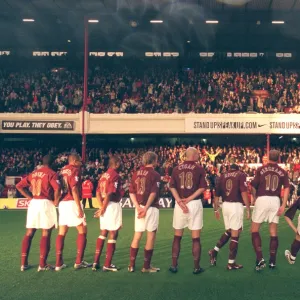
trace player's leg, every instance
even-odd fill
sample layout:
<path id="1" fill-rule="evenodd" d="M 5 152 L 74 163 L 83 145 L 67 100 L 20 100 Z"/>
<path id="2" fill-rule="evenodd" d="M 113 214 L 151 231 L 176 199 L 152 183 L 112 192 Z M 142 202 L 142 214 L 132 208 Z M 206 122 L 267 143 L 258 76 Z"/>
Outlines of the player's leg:
<path id="1" fill-rule="evenodd" d="M 42 234 L 40 242 L 40 261 L 38 269 L 38 271 L 44 271 L 48 270 L 53 269 L 51 266 L 47 265 L 47 259 L 50 249 L 52 228 L 48 229 L 44 229 L 42 230 Z"/>
<path id="2" fill-rule="evenodd" d="M 270 253 L 269 266 L 271 269 L 274 269 L 276 265 L 276 259 L 278 246 L 279 244 L 278 240 L 277 225 L 279 224 L 275 223 L 271 223 L 269 224 L 270 240 L 270 247 L 269 249 Z"/>
<path id="3" fill-rule="evenodd" d="M 143 231 L 141 232 L 135 232 L 134 235 L 130 248 L 130 263 L 128 267 L 128 271 L 130 272 L 134 272 L 135 270 L 135 266 L 136 258 L 138 253 L 140 241 L 143 235 Z"/>
<path id="4" fill-rule="evenodd" d="M 105 262 L 103 267 L 103 271 L 114 271 L 112 272 L 118 271 L 118 268 L 116 266 L 112 265 L 112 259 L 116 248 L 116 244 L 118 235 L 118 230 L 114 230 L 116 231 L 109 231 L 109 238 L 107 242 L 107 246 L 106 257 Z"/>
<path id="5" fill-rule="evenodd" d="M 63 226 L 59 226 L 59 230 L 58 235 L 56 239 L 56 266 L 55 270 L 58 271 L 59 271 L 62 269 L 66 268 L 66 266 L 63 261 L 63 255 L 64 243 L 65 237 L 68 231 L 68 226 L 64 225 Z"/>
<path id="6" fill-rule="evenodd" d="M 92 269 L 94 271 L 98 271 L 96 270 L 100 268 L 100 262 L 99 264 L 100 258 L 100 257 L 102 253 L 106 238 L 107 238 L 108 232 L 107 230 L 101 230 L 99 237 L 97 239 L 96 244 L 96 248 L 94 257 L 94 261 Z"/>
<path id="7" fill-rule="evenodd" d="M 184 231 L 184 229 L 175 229 L 174 231 L 174 235 L 172 247 L 172 264 L 170 268 L 169 269 L 172 273 L 176 273 L 178 271 L 177 267 L 178 265 L 178 261 L 180 253 L 181 245 L 181 241 Z"/>
<path id="8" fill-rule="evenodd" d="M 291 245 L 291 249 L 290 251 L 288 250 L 285 251 L 285 255 L 287 259 L 290 264 L 294 264 L 296 260 L 297 253 L 299 252 L 300 248 L 300 235 L 297 233 L 295 238 L 292 244 Z"/>
<path id="9" fill-rule="evenodd" d="M 216 266 L 217 257 L 218 253 L 223 246 L 226 245 L 229 240 L 231 236 L 231 232 L 230 228 L 229 223 L 230 218 L 229 217 L 230 203 L 228 203 L 224 202 L 223 204 L 222 211 L 225 228 L 226 231 L 223 233 L 216 245 L 213 249 L 209 250 L 210 263 L 212 266 Z"/>
<path id="10" fill-rule="evenodd" d="M 209 251 L 210 260 L 210 264 L 214 266 L 216 266 L 216 264 L 217 256 L 221 248 L 226 245 L 229 240 L 231 237 L 231 231 L 232 230 L 228 229 L 222 235 L 214 248 Z"/>
<path id="11" fill-rule="evenodd" d="M 36 229 L 32 228 L 27 228 L 26 231 L 25 235 L 22 241 L 21 252 L 21 271 L 24 271 L 28 269 L 29 267 L 28 262 L 28 258 L 30 250 L 32 240 L 36 231 Z"/>
<path id="12" fill-rule="evenodd" d="M 251 226 L 252 242 L 253 247 L 256 254 L 256 268 L 254 268 L 258 271 L 264 268 L 265 266 L 265 261 L 263 257 L 262 248 L 262 244 L 260 234 L 259 232 L 261 224 L 260 223 L 252 222 Z"/>
<path id="13" fill-rule="evenodd" d="M 194 261 L 194 269 L 193 273 L 196 274 L 202 273 L 205 270 L 200 267 L 201 250 L 201 246 L 200 237 L 201 230 L 193 230 L 191 231 L 192 237 L 192 253 Z"/>
<path id="14" fill-rule="evenodd" d="M 78 269 L 90 267 L 93 265 L 89 264 L 83 260 L 85 250 L 87 242 L 87 226 L 83 223 L 76 227 L 78 232 L 77 241 L 76 240 L 77 248 L 77 253 L 75 262 L 74 267 L 76 269 Z"/>
<path id="15" fill-rule="evenodd" d="M 231 241 L 229 247 L 229 256 L 227 268 L 229 270 L 235 270 L 243 268 L 243 266 L 242 265 L 236 264 L 235 260 L 237 255 L 238 250 L 239 236 L 241 230 L 235 230 L 231 229 Z"/>
<path id="16" fill-rule="evenodd" d="M 156 268 L 151 266 L 151 261 L 153 254 L 156 237 L 156 234 L 157 230 L 153 230 L 155 231 L 148 231 L 147 234 L 147 239 L 144 251 L 144 265 L 142 271 L 143 272 L 149 272 L 154 273 L 160 271 L 160 268 Z"/>

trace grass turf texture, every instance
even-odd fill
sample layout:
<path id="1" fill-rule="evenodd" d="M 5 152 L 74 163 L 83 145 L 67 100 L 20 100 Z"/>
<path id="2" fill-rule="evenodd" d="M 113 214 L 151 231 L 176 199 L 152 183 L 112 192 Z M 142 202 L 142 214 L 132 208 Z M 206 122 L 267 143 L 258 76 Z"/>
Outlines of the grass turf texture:
<path id="1" fill-rule="evenodd" d="M 61 272 L 49 272 L 37 273 L 37 267 L 39 260 L 39 246 L 40 232 L 37 232 L 32 244 L 29 261 L 33 268 L 25 272 L 20 272 L 20 245 L 25 230 L 24 226 L 26 215 L 26 211 L 0 211 L 0 225 L 1 229 L 0 252 L 1 265 L 0 270 L 0 299 L 29 299 L 33 300 L 56 299 L 90 299 L 128 299 L 132 300 L 141 299 L 194 299 L 273 299 L 299 299 L 300 292 L 298 288 L 299 272 L 299 262 L 292 266 L 287 263 L 284 257 L 284 250 L 289 248 L 294 236 L 282 217 L 279 229 L 279 247 L 277 264 L 278 268 L 274 270 L 266 269 L 260 273 L 254 272 L 255 257 L 253 252 L 249 230 L 250 222 L 245 221 L 244 231 L 240 240 L 238 257 L 237 262 L 244 265 L 244 269 L 237 271 L 227 271 L 226 266 L 228 255 L 228 243 L 219 253 L 217 267 L 210 267 L 207 251 L 215 245 L 224 230 L 223 223 L 215 221 L 212 209 L 204 209 L 204 228 L 201 239 L 202 243 L 202 255 L 201 266 L 205 268 L 205 273 L 198 275 L 192 275 L 193 265 L 190 234 L 187 229 L 182 242 L 178 274 L 170 274 L 168 270 L 171 260 L 171 250 L 173 234 L 172 225 L 172 210 L 160 210 L 160 225 L 153 260 L 153 265 L 161 268 L 161 272 L 154 274 L 144 274 L 140 272 L 143 262 L 143 242 L 137 260 L 137 272 L 128 274 L 127 269 L 129 258 L 129 249 L 134 227 L 134 210 L 123 210 L 123 228 L 120 233 L 113 262 L 123 269 L 117 273 L 92 272 L 90 268 L 74 271 L 73 266 L 76 253 L 76 229 L 71 228 L 65 242 L 64 258 L 65 262 L 69 267 Z M 85 258 L 88 262 L 92 262 L 95 248 L 95 242 L 99 232 L 99 225 L 98 220 L 92 218 L 93 210 L 87 210 L 88 232 L 88 241 Z M 268 252 L 269 242 L 267 225 L 263 225 L 262 236 L 265 259 L 268 259 Z M 58 231 L 53 231 L 51 250 L 48 261 L 51 265 L 55 263 L 55 239 Z M 105 257 L 105 252 L 100 259 L 102 264 Z"/>

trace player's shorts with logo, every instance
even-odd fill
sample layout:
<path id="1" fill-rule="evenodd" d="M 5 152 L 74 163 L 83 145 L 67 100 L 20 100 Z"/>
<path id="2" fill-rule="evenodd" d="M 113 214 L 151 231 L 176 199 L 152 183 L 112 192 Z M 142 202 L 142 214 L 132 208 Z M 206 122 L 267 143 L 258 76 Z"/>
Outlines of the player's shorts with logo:
<path id="1" fill-rule="evenodd" d="M 149 207 L 149 209 L 148 209 L 145 217 L 140 219 L 139 220 L 137 210 L 135 210 L 135 232 L 142 232 L 147 231 L 152 232 L 158 229 L 159 221 L 159 209 L 155 207 Z"/>
<path id="2" fill-rule="evenodd" d="M 279 197 L 273 196 L 261 196 L 256 199 L 256 200 L 252 216 L 252 221 L 256 223 L 261 223 L 265 222 L 272 223 L 279 223 L 279 216 L 277 216 L 278 211 L 280 207 L 280 201 Z"/>
<path id="3" fill-rule="evenodd" d="M 224 202 L 222 205 L 222 210 L 225 227 L 226 230 L 230 229 L 234 230 L 238 230 L 242 228 L 243 227 L 244 209 L 243 204 L 239 202 Z"/>
<path id="4" fill-rule="evenodd" d="M 26 228 L 45 229 L 49 229 L 53 227 L 53 226 L 57 227 L 57 214 L 56 209 L 52 201 L 45 199 L 32 199 L 29 204 L 27 212 L 27 217 Z"/>
<path id="5" fill-rule="evenodd" d="M 173 217 L 173 228 L 176 229 L 183 229 L 187 227 L 191 230 L 198 230 L 202 229 L 203 225 L 203 208 L 202 201 L 200 200 L 192 200 L 194 201 L 190 201 L 187 205 L 189 211 L 186 215 L 177 203 L 175 205 Z"/>
<path id="6" fill-rule="evenodd" d="M 86 217 L 84 214 L 83 218 L 79 218 L 78 215 L 79 215 L 78 208 L 75 201 L 73 200 L 69 200 L 71 201 L 61 201 L 59 204 L 59 225 L 61 226 L 76 227 L 82 224 L 86 226 Z M 83 209 L 82 203 L 81 205 L 82 209 Z"/>
<path id="7" fill-rule="evenodd" d="M 105 212 L 103 216 L 100 217 L 100 228 L 101 230 L 105 230 L 112 231 L 120 229 L 122 225 L 122 209 L 120 203 L 113 202 L 109 202 L 109 203 Z"/>

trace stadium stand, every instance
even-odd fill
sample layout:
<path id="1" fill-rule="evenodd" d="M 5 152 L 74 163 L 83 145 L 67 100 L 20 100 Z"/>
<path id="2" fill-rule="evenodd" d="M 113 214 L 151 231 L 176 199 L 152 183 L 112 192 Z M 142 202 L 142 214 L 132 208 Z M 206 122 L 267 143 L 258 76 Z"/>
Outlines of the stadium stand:
<path id="1" fill-rule="evenodd" d="M 167 68 L 160 66 L 145 64 L 138 69 L 134 60 L 127 64 L 113 64 L 108 68 L 93 67 L 90 71 L 89 82 L 89 92 L 87 100 L 87 110 L 92 113 L 109 113 L 113 114 L 124 113 L 237 113 L 247 112 L 268 113 L 300 113 L 300 80 L 297 72 L 278 69 L 254 70 L 241 68 L 237 71 L 230 71 L 222 68 L 210 70 L 197 68 L 189 69 L 174 67 Z M 81 110 L 83 99 L 83 77 L 81 72 L 64 68 L 58 69 L 49 68 L 45 70 L 24 72 L 0 71 L 0 112 L 53 113 L 75 113 Z"/>

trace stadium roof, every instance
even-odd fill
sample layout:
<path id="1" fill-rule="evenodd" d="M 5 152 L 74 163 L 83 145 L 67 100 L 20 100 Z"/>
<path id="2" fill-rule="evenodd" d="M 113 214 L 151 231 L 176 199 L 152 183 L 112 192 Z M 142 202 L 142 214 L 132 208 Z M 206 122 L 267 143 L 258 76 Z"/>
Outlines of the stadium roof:
<path id="1" fill-rule="evenodd" d="M 96 24 L 89 24 L 91 47 L 95 49 L 116 51 L 140 46 L 146 49 L 178 50 L 188 39 L 193 47 L 207 49 L 221 46 L 225 48 L 235 45 L 246 48 L 251 44 L 251 40 L 263 47 L 283 46 L 296 47 L 300 38 L 300 20 L 299 16 L 300 0 L 25 0 L 1 0 L 0 5 L 0 50 L 7 48 L 27 49 L 25 48 L 66 50 L 73 47 L 82 49 L 83 37 L 83 16 L 100 21 Z M 163 24 L 150 24 L 152 19 L 163 20 Z M 274 20 L 286 22 L 283 26 L 271 24 Z M 204 23 L 208 20 L 216 20 L 220 23 L 216 25 Z M 27 23 L 22 22 L 24 18 L 36 20 L 35 22 Z"/>

